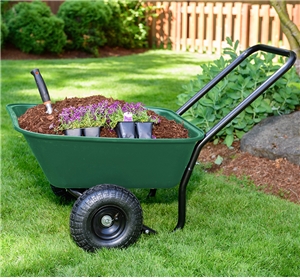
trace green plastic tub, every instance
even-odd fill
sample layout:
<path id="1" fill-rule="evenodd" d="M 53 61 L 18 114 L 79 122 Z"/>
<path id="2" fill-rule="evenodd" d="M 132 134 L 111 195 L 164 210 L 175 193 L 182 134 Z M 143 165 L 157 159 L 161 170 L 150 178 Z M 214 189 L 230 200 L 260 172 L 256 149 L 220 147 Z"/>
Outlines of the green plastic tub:
<path id="1" fill-rule="evenodd" d="M 168 188 L 176 186 L 180 181 L 192 154 L 196 143 L 204 138 L 204 132 L 184 119 L 174 112 L 170 110 L 161 108 L 149 107 L 148 108 L 167 118 L 184 124 L 189 133 L 189 138 L 179 139 L 140 139 L 76 137 L 68 136 L 43 134 L 27 131 L 19 127 L 18 118 L 36 104 L 8 104 L 7 110 L 12 120 L 15 130 L 23 134 L 50 184 L 59 188 L 89 188 L 99 184 L 115 184 L 127 188 Z"/>

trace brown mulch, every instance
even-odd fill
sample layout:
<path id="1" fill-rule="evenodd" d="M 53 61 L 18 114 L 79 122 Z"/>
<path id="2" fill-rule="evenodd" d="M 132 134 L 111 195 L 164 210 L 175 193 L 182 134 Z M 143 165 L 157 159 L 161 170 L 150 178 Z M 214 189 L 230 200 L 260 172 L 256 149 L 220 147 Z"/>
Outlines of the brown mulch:
<path id="1" fill-rule="evenodd" d="M 284 158 L 274 160 L 270 160 L 266 158 L 252 156 L 251 154 L 241 151 L 239 142 L 233 142 L 233 148 L 229 148 L 223 144 L 214 145 L 213 143 L 208 143 L 201 152 L 199 157 L 199 161 L 210 167 L 206 171 L 228 176 L 233 175 L 242 178 L 246 177 L 250 180 L 252 180 L 257 187 L 268 194 L 272 194 L 295 203 L 300 204 L 300 166 L 292 163 Z M 214 163 L 219 155 L 223 158 L 222 164 L 218 165 Z"/>
<path id="2" fill-rule="evenodd" d="M 24 114 L 19 117 L 19 126 L 23 129 L 34 132 L 46 134 L 56 134 L 64 136 L 63 131 L 55 131 L 54 127 L 58 127 L 60 125 L 59 120 L 59 115 L 63 108 L 84 106 L 92 104 L 96 104 L 104 100 L 107 100 L 109 104 L 112 104 L 115 100 L 111 98 L 107 98 L 103 96 L 99 95 L 80 98 L 75 97 L 71 98 L 67 98 L 63 100 L 52 104 L 53 113 L 49 115 L 50 114 L 45 113 L 46 109 L 44 105 L 42 104 L 33 107 L 27 110 Z M 188 138 L 188 132 L 181 123 L 177 123 L 173 120 L 169 120 L 164 117 L 155 114 L 155 112 L 150 110 L 148 113 L 150 115 L 156 115 L 160 120 L 158 124 L 154 124 L 152 133 L 155 138 Z M 100 134 L 101 137 L 117 137 L 116 132 L 107 128 L 102 128 Z M 126 101 L 121 100 L 117 100 L 121 103 L 123 103 Z"/>
<path id="3" fill-rule="evenodd" d="M 255 157 L 240 150 L 239 142 L 234 142 L 232 149 L 223 144 L 218 144 L 208 143 L 202 150 L 200 154 L 199 161 L 205 165 L 210 164 L 205 171 L 215 173 L 218 175 L 221 174 L 229 176 L 234 175 L 242 178 L 247 177 L 255 183 L 255 185 L 268 194 L 272 194 L 300 205 L 300 166 L 294 164 L 283 158 L 275 160 L 271 160 L 264 158 Z M 1 59 L 60 59 L 65 58 L 69 59 L 84 58 L 89 58 L 93 57 L 93 55 L 78 51 L 69 51 L 59 55 L 50 53 L 41 55 L 25 54 L 11 46 L 1 49 Z M 110 48 L 106 47 L 100 49 L 100 58 L 104 57 L 130 55 L 146 51 L 146 49 L 131 50 L 119 48 Z M 222 164 L 218 165 L 214 163 L 218 155 L 223 158 Z M 44 110 L 44 106 L 40 105 L 40 109 Z"/>

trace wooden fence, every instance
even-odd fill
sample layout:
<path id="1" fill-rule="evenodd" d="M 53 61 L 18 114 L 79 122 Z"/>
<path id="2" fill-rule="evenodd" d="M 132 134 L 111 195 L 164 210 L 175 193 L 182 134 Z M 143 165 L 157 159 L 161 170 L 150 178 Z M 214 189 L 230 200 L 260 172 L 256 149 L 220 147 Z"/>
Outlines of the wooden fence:
<path id="1" fill-rule="evenodd" d="M 151 27 L 150 38 L 150 44 L 175 50 L 189 51 L 209 54 L 214 53 L 220 54 L 222 49 L 226 44 L 226 37 L 230 37 L 233 41 L 240 40 L 240 49 L 245 49 L 250 46 L 259 43 L 270 44 L 278 47 L 289 48 L 289 44 L 280 27 L 280 21 L 275 9 L 268 4 L 251 4 L 243 2 L 196 2 L 190 1 L 186 2 L 178 1 L 174 2 L 166 1 L 149 1 L 148 5 L 156 6 L 158 17 L 149 18 L 149 23 Z M 291 2 L 293 3 L 287 5 L 287 9 L 290 17 L 300 30 L 300 4 Z"/>

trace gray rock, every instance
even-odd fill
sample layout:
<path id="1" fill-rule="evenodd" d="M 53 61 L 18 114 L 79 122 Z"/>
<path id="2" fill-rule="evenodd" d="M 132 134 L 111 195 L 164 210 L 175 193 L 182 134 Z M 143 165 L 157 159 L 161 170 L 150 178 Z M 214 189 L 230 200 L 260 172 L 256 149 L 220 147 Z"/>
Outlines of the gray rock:
<path id="1" fill-rule="evenodd" d="M 263 157 L 274 160 L 280 158 L 285 158 L 295 164 L 300 165 L 300 111 L 298 111 L 287 115 L 268 117 L 252 128 L 249 132 L 245 134 L 241 140 L 241 151 L 248 152 L 254 156 Z"/>

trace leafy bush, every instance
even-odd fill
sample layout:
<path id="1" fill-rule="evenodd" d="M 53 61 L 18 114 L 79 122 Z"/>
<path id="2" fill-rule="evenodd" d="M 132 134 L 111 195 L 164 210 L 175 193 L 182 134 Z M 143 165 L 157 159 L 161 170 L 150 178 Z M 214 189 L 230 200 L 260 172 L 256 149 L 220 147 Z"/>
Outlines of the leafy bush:
<path id="1" fill-rule="evenodd" d="M 112 13 L 110 7 L 103 1 L 74 1 L 65 1 L 60 7 L 57 16 L 65 21 L 65 28 L 64 30 L 67 35 L 67 39 L 68 39 L 66 47 L 70 49 L 75 49 L 82 50 L 93 53 L 94 55 L 98 56 L 98 47 L 103 46 L 106 41 L 104 29 L 110 20 Z"/>
<path id="2" fill-rule="evenodd" d="M 120 0 L 112 0 L 107 3 L 110 7 L 113 13 L 112 19 L 110 21 L 105 31 L 107 39 L 107 44 L 110 46 L 118 46 L 128 48 L 135 48 L 148 47 L 148 32 L 149 28 L 147 24 L 147 18 L 154 7 L 147 6 L 140 1 Z"/>
<path id="3" fill-rule="evenodd" d="M 8 35 L 8 29 L 7 25 L 3 22 L 2 17 L 1 15 L 1 47 L 3 46 L 6 39 Z"/>
<path id="4" fill-rule="evenodd" d="M 207 132 L 239 104 L 244 99 L 250 94 L 272 74 L 281 66 L 274 62 L 274 54 L 262 52 L 253 54 L 244 61 L 234 70 L 209 91 L 208 93 L 184 114 L 185 118 Z M 292 68 L 274 84 L 221 131 L 216 135 L 215 142 L 222 138 L 228 147 L 235 139 L 239 139 L 257 123 L 263 119 L 270 115 L 276 115 L 287 114 L 294 110 L 300 103 L 300 90 L 296 87 L 299 82 L 299 78 L 296 73 L 295 68 Z M 197 75 L 197 79 L 184 86 L 185 93 L 178 95 L 178 104 L 182 105 L 210 81 L 223 69 L 231 63 L 241 53 L 238 53 L 238 41 L 234 43 L 227 37 L 227 41 L 230 47 L 224 49 L 223 54 L 230 57 L 225 59 L 223 56 L 209 64 L 201 66 L 202 70 L 202 75 Z M 282 56 L 278 62 L 283 63 Z"/>
<path id="5" fill-rule="evenodd" d="M 30 3 L 25 2 L 21 2 L 13 6 L 5 15 L 5 21 L 7 24 L 9 31 L 9 40 L 18 48 L 24 52 L 40 54 L 46 51 L 57 53 L 61 52 L 66 42 L 66 37 L 63 31 L 64 24 L 62 20 L 51 14 L 50 8 L 44 3 L 39 1 L 35 1 Z"/>

